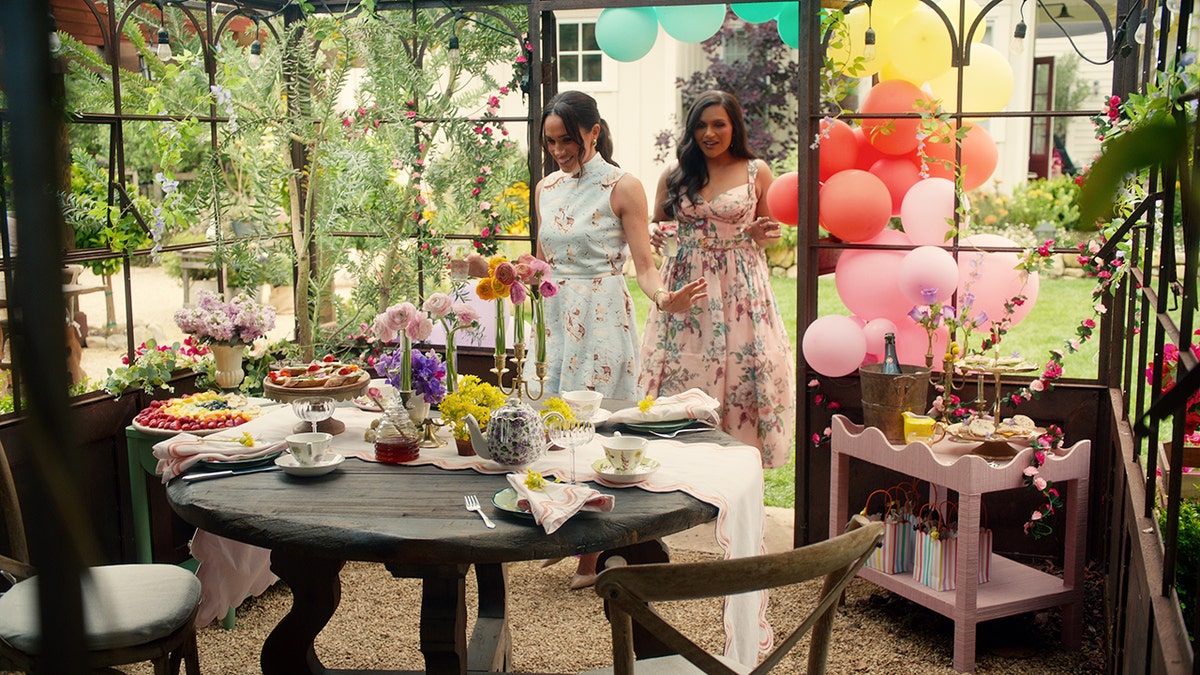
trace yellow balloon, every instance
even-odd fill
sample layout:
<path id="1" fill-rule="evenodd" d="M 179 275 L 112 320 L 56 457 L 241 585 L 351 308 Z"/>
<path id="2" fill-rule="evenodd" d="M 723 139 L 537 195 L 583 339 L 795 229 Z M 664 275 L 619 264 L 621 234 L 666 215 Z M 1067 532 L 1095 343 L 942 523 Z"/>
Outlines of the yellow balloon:
<path id="1" fill-rule="evenodd" d="M 873 12 L 873 20 L 876 30 L 882 25 L 890 27 L 913 11 L 921 0 L 873 0 L 872 6 Z"/>
<path id="2" fill-rule="evenodd" d="M 880 81 L 899 80 L 911 81 L 897 71 L 890 61 L 883 65 L 879 73 L 879 77 Z M 918 87 L 923 83 L 919 82 L 915 83 Z"/>
<path id="3" fill-rule="evenodd" d="M 859 6 L 844 17 L 844 25 L 831 36 L 829 54 L 831 61 L 846 75 L 861 78 L 876 74 L 887 61 L 889 32 L 881 28 L 876 21 L 870 21 L 867 6 Z M 868 60 L 864 57 L 866 29 L 873 28 L 876 34 L 874 58 Z"/>
<path id="4" fill-rule="evenodd" d="M 972 43 L 970 49 L 970 62 L 963 70 L 962 106 L 965 112 L 986 112 L 1001 111 L 1008 103 L 1014 90 L 1014 74 L 1008 59 L 996 49 L 986 44 Z M 942 75 L 929 81 L 929 86 L 935 97 L 942 99 L 942 107 L 948 112 L 958 112 L 957 100 L 958 86 L 956 69 L 951 69 Z"/>
<path id="5" fill-rule="evenodd" d="M 960 1 L 964 10 L 963 14 L 965 21 L 963 30 L 964 34 L 969 33 L 973 24 L 982 10 L 978 4 L 972 0 L 938 0 L 937 4 L 948 16 L 953 30 L 956 35 L 959 27 Z M 981 22 L 972 36 L 972 42 L 978 43 L 982 41 L 987 28 L 986 23 Z"/>
<path id="6" fill-rule="evenodd" d="M 931 9 L 921 6 L 899 21 L 892 30 L 891 41 L 900 48 L 892 50 L 891 63 L 900 75 L 915 83 L 921 83 L 942 75 L 950 68 L 952 48 L 951 38 L 941 18 Z"/>

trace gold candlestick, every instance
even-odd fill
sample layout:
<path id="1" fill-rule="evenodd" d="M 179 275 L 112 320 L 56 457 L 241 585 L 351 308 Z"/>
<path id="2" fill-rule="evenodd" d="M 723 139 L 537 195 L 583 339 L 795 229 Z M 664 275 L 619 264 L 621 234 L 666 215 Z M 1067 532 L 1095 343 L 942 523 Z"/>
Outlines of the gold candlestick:
<path id="1" fill-rule="evenodd" d="M 497 357 L 497 368 L 492 369 L 493 373 L 498 373 L 498 386 L 505 395 L 515 395 L 519 397 L 523 396 L 530 400 L 540 400 L 545 393 L 546 363 L 540 361 L 535 363 L 535 370 L 539 388 L 535 396 L 530 388 L 531 382 L 524 377 L 524 369 L 526 358 L 525 346 L 523 342 L 517 342 L 513 348 L 514 372 L 511 385 L 506 389 L 502 382 L 502 374 L 509 369 L 505 368 L 501 369 L 501 358 Z"/>

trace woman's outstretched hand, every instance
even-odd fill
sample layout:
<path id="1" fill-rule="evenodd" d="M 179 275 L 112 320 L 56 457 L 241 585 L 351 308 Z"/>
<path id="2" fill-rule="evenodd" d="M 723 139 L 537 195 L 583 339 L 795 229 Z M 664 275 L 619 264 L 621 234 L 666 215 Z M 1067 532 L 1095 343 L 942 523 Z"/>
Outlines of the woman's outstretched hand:
<path id="1" fill-rule="evenodd" d="M 764 249 L 775 244 L 781 237 L 781 228 L 780 223 L 766 216 L 760 216 L 749 225 L 746 230 L 750 237 Z"/>
<path id="2" fill-rule="evenodd" d="M 700 301 L 708 297 L 707 292 L 707 280 L 702 277 L 685 285 L 679 289 L 666 294 L 660 306 L 660 311 L 674 313 L 686 311 Z"/>

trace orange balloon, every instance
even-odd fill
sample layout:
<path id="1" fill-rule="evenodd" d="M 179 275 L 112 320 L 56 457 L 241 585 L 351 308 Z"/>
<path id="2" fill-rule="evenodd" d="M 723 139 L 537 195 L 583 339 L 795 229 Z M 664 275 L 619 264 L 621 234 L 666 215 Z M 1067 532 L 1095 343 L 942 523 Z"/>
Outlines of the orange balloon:
<path id="1" fill-rule="evenodd" d="M 819 218 L 821 225 L 833 235 L 845 241 L 858 242 L 875 237 L 886 227 L 891 216 L 891 199 L 887 188 L 880 179 L 868 172 L 855 169 L 850 169 L 833 175 L 820 190 L 819 203 Z"/>
<path id="2" fill-rule="evenodd" d="M 799 221 L 798 192 L 798 172 L 788 172 L 776 177 L 768 189 L 766 196 L 767 206 L 773 218 L 781 223 L 791 225 L 798 225 Z"/>
<path id="3" fill-rule="evenodd" d="M 961 153 L 963 172 L 963 189 L 968 191 L 978 188 L 987 182 L 993 174 L 998 163 L 998 148 L 990 135 L 984 128 L 972 123 L 964 123 L 965 136 L 961 140 Z M 946 131 L 932 136 L 925 146 L 929 175 L 933 177 L 941 177 L 954 180 L 956 167 L 955 146 L 953 142 L 938 142 L 944 138 L 949 138 L 949 126 Z"/>
<path id="4" fill-rule="evenodd" d="M 838 172 L 855 167 L 858 153 L 858 145 L 854 132 L 849 125 L 840 120 L 827 121 L 823 119 L 820 126 L 822 138 L 819 147 L 819 176 L 821 181 L 825 181 L 829 177 Z"/>
<path id="5" fill-rule="evenodd" d="M 891 215 L 896 216 L 900 215 L 900 209 L 905 195 L 912 186 L 920 180 L 919 167 L 913 159 L 906 156 L 887 156 L 877 161 L 870 169 L 870 173 L 879 178 L 887 188 L 891 197 L 892 210 Z"/>
<path id="6" fill-rule="evenodd" d="M 875 85 L 867 95 L 860 109 L 862 114 L 897 113 L 915 113 L 927 108 L 930 97 L 915 85 L 905 80 L 888 80 Z M 862 120 L 862 127 L 869 142 L 880 152 L 895 155 L 905 154 L 915 149 L 918 143 L 916 135 L 920 121 L 918 117 L 906 118 L 870 118 Z"/>

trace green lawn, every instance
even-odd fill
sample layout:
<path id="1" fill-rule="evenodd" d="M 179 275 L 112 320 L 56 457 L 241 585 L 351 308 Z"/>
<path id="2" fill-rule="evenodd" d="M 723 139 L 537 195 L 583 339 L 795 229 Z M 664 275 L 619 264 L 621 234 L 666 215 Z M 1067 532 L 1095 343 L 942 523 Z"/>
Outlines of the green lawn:
<path id="1" fill-rule="evenodd" d="M 1068 278 L 1054 279 L 1042 279 L 1037 300 L 1030 314 L 1006 336 L 1001 346 L 1003 354 L 1018 353 L 1031 360 L 1044 362 L 1050 350 L 1063 348 L 1066 339 L 1075 337 L 1075 330 L 1081 321 L 1092 315 L 1090 294 L 1096 280 Z M 794 459 L 787 466 L 765 471 L 766 505 L 791 508 L 794 504 Z M 795 279 L 773 278 L 772 284 L 789 337 L 797 344 L 796 317 L 797 301 Z M 1087 379 L 1096 377 L 1098 345 L 1094 340 L 1084 344 L 1080 352 L 1066 357 L 1064 364 L 1066 377 Z M 819 279 L 818 296 L 819 314 L 850 314 L 838 297 L 831 275 Z M 629 283 L 636 309 L 639 327 L 644 325 L 649 301 L 632 278 Z"/>

